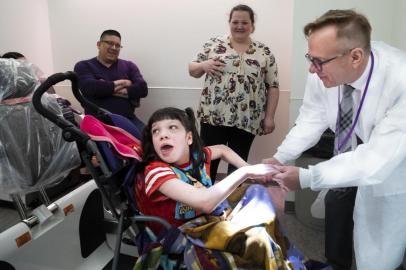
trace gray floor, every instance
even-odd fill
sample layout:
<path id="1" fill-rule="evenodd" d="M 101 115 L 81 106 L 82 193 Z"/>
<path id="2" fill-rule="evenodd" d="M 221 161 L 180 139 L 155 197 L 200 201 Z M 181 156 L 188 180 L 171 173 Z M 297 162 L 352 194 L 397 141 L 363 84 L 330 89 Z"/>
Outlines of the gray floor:
<path id="1" fill-rule="evenodd" d="M 285 194 L 279 187 L 270 187 L 269 189 L 273 199 L 273 202 L 276 208 L 278 218 L 290 241 L 309 258 L 315 260 L 322 262 L 325 262 L 324 251 L 324 237 L 323 226 L 320 225 L 314 222 L 308 222 L 308 220 L 301 220 L 294 214 L 289 214 L 284 211 L 285 199 L 284 201 Z M 319 222 L 324 223 L 320 219 Z M 313 225 L 317 224 L 317 226 Z"/>
<path id="2" fill-rule="evenodd" d="M 318 193 L 307 189 L 305 190 L 297 191 L 295 194 L 295 214 L 290 215 L 286 214 L 281 217 L 282 220 L 287 218 L 286 226 L 290 231 L 291 236 L 298 247 L 302 249 L 309 258 L 324 262 L 325 261 L 324 252 L 324 219 L 318 219 L 313 217 L 310 212 L 311 205 L 316 198 Z"/>
<path id="3" fill-rule="evenodd" d="M 324 252 L 324 232 L 316 230 L 307 226 L 303 224 L 297 219 L 295 215 L 289 214 L 283 214 L 279 219 L 289 238 L 291 242 L 309 258 L 315 260 L 323 262 L 325 261 Z"/>

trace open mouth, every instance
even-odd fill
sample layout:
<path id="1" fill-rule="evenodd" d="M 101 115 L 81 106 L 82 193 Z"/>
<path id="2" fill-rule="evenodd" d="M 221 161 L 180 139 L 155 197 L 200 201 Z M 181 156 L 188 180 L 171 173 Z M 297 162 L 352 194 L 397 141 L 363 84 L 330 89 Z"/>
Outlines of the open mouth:
<path id="1" fill-rule="evenodd" d="M 169 154 L 172 151 L 173 147 L 174 146 L 167 144 L 165 144 L 161 146 L 160 149 L 162 154 L 165 155 Z"/>

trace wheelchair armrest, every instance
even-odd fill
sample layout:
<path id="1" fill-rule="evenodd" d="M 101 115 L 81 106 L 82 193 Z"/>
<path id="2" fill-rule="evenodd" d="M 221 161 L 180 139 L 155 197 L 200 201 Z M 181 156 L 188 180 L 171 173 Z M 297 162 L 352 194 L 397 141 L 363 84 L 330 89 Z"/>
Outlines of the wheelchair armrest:
<path id="1" fill-rule="evenodd" d="M 155 216 L 145 216 L 141 215 L 139 216 L 134 216 L 129 218 L 134 222 L 155 222 L 160 224 L 164 226 L 167 230 L 171 228 L 173 226 L 170 224 L 165 220 L 159 217 Z"/>

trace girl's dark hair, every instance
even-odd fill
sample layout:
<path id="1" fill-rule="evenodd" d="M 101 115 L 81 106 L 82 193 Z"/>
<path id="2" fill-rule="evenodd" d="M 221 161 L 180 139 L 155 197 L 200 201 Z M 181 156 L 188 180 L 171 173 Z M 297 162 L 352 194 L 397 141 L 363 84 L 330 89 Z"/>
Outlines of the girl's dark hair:
<path id="1" fill-rule="evenodd" d="M 254 24 L 255 22 L 255 16 L 254 11 L 250 7 L 246 5 L 241 4 L 232 8 L 229 15 L 229 22 L 231 22 L 233 12 L 236 11 L 244 11 L 248 12 L 251 20 L 251 23 Z"/>
<path id="2" fill-rule="evenodd" d="M 153 124 L 158 121 L 171 119 L 179 120 L 184 127 L 187 132 L 192 132 L 192 137 L 193 143 L 189 146 L 190 152 L 190 159 L 192 163 L 193 170 L 192 175 L 195 179 L 200 180 L 201 177 L 199 168 L 206 160 L 203 150 L 203 144 L 199 136 L 196 126 L 196 121 L 193 110 L 189 107 L 184 110 L 172 107 L 167 107 L 158 110 L 153 113 L 149 120 L 147 125 L 144 129 L 143 134 L 142 146 L 143 150 L 143 161 L 147 164 L 152 161 L 157 160 L 161 160 L 157 154 L 153 146 L 151 129 Z"/>

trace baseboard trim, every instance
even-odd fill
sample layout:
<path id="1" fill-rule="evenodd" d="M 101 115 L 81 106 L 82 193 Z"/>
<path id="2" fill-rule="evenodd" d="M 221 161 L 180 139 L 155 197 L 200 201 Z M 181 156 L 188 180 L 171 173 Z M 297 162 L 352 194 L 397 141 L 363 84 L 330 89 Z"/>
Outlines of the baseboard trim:
<path id="1" fill-rule="evenodd" d="M 285 201 L 284 208 L 284 212 L 287 214 L 295 214 L 295 202 L 293 201 Z"/>

